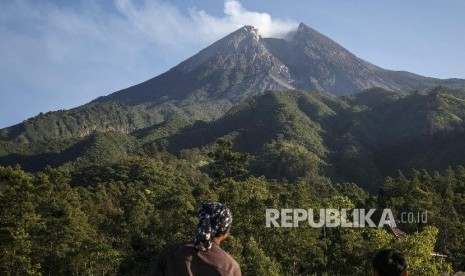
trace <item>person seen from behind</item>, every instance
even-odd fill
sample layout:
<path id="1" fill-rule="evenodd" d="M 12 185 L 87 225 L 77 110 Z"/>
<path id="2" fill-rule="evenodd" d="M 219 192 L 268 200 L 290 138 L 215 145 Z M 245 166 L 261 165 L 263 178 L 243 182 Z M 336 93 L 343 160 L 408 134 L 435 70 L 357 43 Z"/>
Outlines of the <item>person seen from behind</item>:
<path id="1" fill-rule="evenodd" d="M 373 260 L 372 267 L 373 265 L 373 276 L 409 276 L 407 271 L 408 265 L 405 256 L 401 252 L 394 250 L 387 249 L 381 251 L 377 253 Z"/>
<path id="2" fill-rule="evenodd" d="M 181 276 L 185 275 L 220 276 L 230 275 L 233 276 L 241 276 L 240 266 L 230 255 L 220 248 L 220 244 L 227 238 L 232 224 L 232 213 L 225 205 L 216 202 L 203 204 L 198 213 L 199 217 L 198 228 L 196 232 L 194 242 L 169 246 L 162 251 L 159 256 L 149 275 L 153 276 L 166 275 Z"/>

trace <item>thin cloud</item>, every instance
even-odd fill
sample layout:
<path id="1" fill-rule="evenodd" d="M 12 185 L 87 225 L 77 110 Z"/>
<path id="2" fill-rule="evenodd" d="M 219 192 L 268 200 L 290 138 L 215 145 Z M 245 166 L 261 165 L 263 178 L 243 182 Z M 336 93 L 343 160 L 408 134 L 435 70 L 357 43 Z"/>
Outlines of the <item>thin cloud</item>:
<path id="1" fill-rule="evenodd" d="M 184 15 L 177 9 L 171 5 L 164 2 L 156 1 L 144 1 L 142 5 L 137 6 L 132 0 L 116 0 L 115 3 L 120 14 L 127 18 L 129 24 L 140 34 L 157 43 L 168 44 L 196 44 L 208 42 L 212 42 L 228 34 L 245 25 L 251 25 L 256 27 L 261 35 L 265 37 L 274 37 L 281 38 L 286 36 L 286 34 L 296 29 L 298 25 L 294 22 L 274 19 L 267 13 L 263 13 L 246 10 L 241 3 L 235 0 L 226 0 L 224 3 L 224 14 L 220 18 L 209 14 L 203 10 L 189 9 L 189 15 Z"/>

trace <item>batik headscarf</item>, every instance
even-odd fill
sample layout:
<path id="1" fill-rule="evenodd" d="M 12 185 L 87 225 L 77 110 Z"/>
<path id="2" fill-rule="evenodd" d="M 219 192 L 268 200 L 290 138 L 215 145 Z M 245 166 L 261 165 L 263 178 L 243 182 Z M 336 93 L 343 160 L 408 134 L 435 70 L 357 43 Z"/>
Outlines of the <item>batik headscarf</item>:
<path id="1" fill-rule="evenodd" d="M 213 203 L 207 203 L 202 206 L 198 213 L 200 219 L 195 237 L 195 248 L 200 251 L 208 251 L 212 246 L 213 242 L 213 238 L 217 236 L 221 236 L 229 232 L 231 228 L 232 220 L 232 214 L 230 210 L 225 206 L 220 203 L 215 202 Z"/>

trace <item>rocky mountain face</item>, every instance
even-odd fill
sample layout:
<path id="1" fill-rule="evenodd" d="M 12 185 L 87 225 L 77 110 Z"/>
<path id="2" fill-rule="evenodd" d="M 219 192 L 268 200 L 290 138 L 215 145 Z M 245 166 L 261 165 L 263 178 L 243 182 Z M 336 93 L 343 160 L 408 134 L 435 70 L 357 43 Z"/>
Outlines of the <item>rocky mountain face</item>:
<path id="1" fill-rule="evenodd" d="M 197 101 L 227 99 L 233 104 L 268 90 L 286 91 L 291 89 L 304 90 L 317 90 L 340 96 L 362 91 L 369 88 L 378 87 L 393 91 L 423 89 L 441 85 L 447 85 L 451 82 L 422 76 L 407 72 L 385 70 L 359 58 L 334 41 L 302 23 L 289 41 L 283 39 L 263 38 L 258 34 L 258 30 L 251 26 L 245 26 L 215 43 L 163 74 L 140 84 L 98 99 L 98 102 L 115 101 L 132 105 L 150 102 L 159 103 L 171 100 L 185 102 L 193 99 Z M 464 86 L 465 82 L 456 80 Z"/>
<path id="2" fill-rule="evenodd" d="M 359 58 L 332 40 L 307 26 L 301 23 L 299 27 L 291 41 L 269 38 L 263 39 L 263 42 L 272 53 L 288 67 L 292 80 L 292 84 L 295 88 L 305 90 L 313 90 L 324 91 L 338 96 L 361 91 L 369 88 L 378 87 L 390 90 L 409 90 L 429 87 L 436 80 L 406 72 L 398 72 L 386 70 L 376 66 Z"/>

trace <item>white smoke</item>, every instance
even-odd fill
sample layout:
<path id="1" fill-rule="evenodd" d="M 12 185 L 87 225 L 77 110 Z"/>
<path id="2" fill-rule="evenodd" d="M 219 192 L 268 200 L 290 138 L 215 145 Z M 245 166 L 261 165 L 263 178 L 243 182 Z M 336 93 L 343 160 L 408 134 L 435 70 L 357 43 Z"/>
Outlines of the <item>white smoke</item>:
<path id="1" fill-rule="evenodd" d="M 212 33 L 217 37 L 223 36 L 245 25 L 251 25 L 258 29 L 261 36 L 268 37 L 283 38 L 290 32 L 295 30 L 298 26 L 295 22 L 276 19 L 272 19 L 268 13 L 262 13 L 253 11 L 249 11 L 244 8 L 241 3 L 235 0 L 226 0 L 224 4 L 224 17 L 215 17 L 203 11 L 191 11 L 191 16 L 193 20 L 197 25 L 197 29 L 201 30 L 205 33 Z"/>

